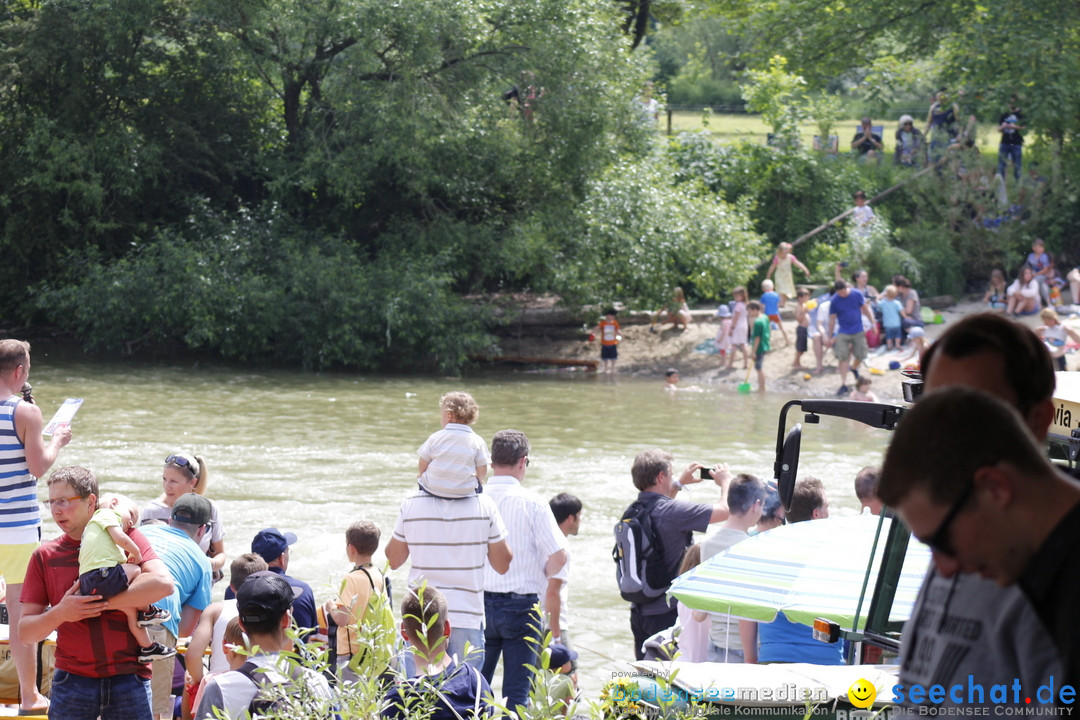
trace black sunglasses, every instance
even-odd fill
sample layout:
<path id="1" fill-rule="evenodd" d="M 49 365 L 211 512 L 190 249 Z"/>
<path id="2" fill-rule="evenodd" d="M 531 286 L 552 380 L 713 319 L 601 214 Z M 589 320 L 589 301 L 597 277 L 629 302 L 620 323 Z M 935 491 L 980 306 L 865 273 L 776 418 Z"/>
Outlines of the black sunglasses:
<path id="1" fill-rule="evenodd" d="M 919 539 L 933 550 L 944 555 L 955 558 L 956 554 L 951 542 L 950 528 L 953 522 L 960 511 L 970 498 L 974 490 L 974 482 L 969 482 L 960 496 L 952 506 L 940 524 L 938 528 L 929 538 Z"/>

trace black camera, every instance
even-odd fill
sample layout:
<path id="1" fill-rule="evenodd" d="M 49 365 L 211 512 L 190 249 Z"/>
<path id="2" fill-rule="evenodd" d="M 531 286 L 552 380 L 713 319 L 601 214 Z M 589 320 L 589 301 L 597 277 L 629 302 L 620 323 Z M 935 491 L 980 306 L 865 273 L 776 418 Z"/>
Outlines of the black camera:
<path id="1" fill-rule="evenodd" d="M 924 385 L 924 380 L 920 370 L 905 370 L 901 372 L 902 377 L 901 384 L 904 401 L 913 404 L 918 401 L 923 393 Z"/>
<path id="2" fill-rule="evenodd" d="M 711 469 L 707 467 L 702 467 L 700 470 L 700 478 L 703 480 L 711 480 L 712 476 Z"/>

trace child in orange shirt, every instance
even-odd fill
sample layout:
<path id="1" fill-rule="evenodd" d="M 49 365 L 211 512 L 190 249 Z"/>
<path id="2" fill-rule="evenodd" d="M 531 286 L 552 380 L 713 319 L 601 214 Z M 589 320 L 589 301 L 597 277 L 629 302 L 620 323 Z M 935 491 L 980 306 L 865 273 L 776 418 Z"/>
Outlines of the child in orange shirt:
<path id="1" fill-rule="evenodd" d="M 616 370 L 615 366 L 618 355 L 618 345 L 621 339 L 620 326 L 616 318 L 618 314 L 614 308 L 608 308 L 605 312 L 605 317 L 598 323 L 593 332 L 600 337 L 601 345 L 601 373 L 615 374 Z"/>

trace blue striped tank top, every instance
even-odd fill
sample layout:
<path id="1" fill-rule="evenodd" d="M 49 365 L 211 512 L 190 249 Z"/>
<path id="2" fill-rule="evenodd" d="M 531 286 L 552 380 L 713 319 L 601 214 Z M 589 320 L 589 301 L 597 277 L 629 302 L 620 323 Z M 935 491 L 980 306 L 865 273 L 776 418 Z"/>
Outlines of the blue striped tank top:
<path id="1" fill-rule="evenodd" d="M 17 435 L 14 420 L 16 408 L 22 399 L 13 395 L 0 404 L 0 544 L 23 544 L 37 542 L 40 536 L 41 519 L 37 494 L 37 479 L 30 474 L 26 460 L 24 445 Z"/>

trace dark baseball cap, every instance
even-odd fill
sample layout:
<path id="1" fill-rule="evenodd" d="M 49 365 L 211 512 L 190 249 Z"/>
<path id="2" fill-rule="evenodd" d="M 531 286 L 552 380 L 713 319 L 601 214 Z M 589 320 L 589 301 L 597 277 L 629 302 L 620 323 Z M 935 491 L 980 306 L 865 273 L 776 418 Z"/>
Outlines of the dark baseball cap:
<path id="1" fill-rule="evenodd" d="M 272 562 L 281 556 L 289 546 L 297 542 L 297 536 L 290 532 L 283 533 L 276 528 L 267 528 L 256 534 L 251 543 L 251 551 L 261 556 L 268 563 Z"/>
<path id="2" fill-rule="evenodd" d="M 196 493 L 188 493 L 175 500 L 172 511 L 172 519 L 194 525 L 205 525 L 211 522 L 212 512 L 212 505 L 208 499 Z"/>
<path id="3" fill-rule="evenodd" d="M 578 656 L 577 652 L 568 648 L 567 646 L 561 643 L 553 643 L 550 647 L 550 657 L 549 668 L 556 671 L 568 662 L 575 660 Z"/>
<path id="4" fill-rule="evenodd" d="M 237 592 L 236 597 L 239 616 L 243 622 L 254 623 L 272 622 L 279 619 L 291 608 L 294 598 L 303 592 L 301 588 L 294 588 L 282 577 L 271 571 L 259 571 L 247 577 Z"/>

